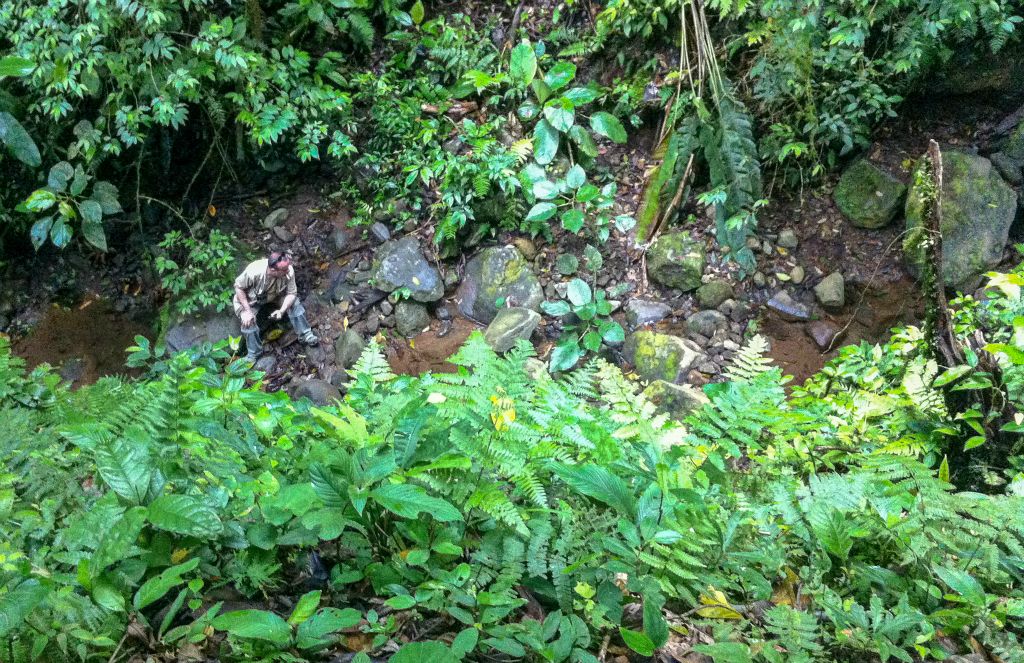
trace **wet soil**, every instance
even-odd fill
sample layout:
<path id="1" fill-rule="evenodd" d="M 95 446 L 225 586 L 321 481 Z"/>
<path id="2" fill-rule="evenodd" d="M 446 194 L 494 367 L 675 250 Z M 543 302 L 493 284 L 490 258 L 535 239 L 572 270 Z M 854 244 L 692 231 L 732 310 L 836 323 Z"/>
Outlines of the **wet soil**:
<path id="1" fill-rule="evenodd" d="M 13 352 L 25 359 L 28 369 L 44 363 L 59 369 L 62 376 L 76 387 L 94 382 L 102 376 L 113 375 L 137 376 L 140 372 L 125 367 L 125 348 L 134 344 L 135 335 L 153 338 L 151 327 L 145 323 L 133 320 L 115 311 L 107 300 L 98 298 L 86 298 L 73 307 L 63 307 L 55 304 L 45 311 L 42 317 L 29 334 L 13 342 Z"/>
<path id="2" fill-rule="evenodd" d="M 793 384 L 800 384 L 820 370 L 828 361 L 836 356 L 840 347 L 865 341 L 870 344 L 883 343 L 888 340 L 894 327 L 918 323 L 924 315 L 923 304 L 918 285 L 909 278 L 904 278 L 883 287 L 870 287 L 859 293 L 846 293 L 853 301 L 837 313 L 821 312 L 818 319 L 828 323 L 840 331 L 830 348 L 822 350 L 809 334 L 807 323 L 788 321 L 770 312 L 762 318 L 761 332 L 771 341 L 771 356 L 784 374 L 794 378 Z"/>
<path id="3" fill-rule="evenodd" d="M 457 372 L 457 367 L 447 360 L 456 353 L 473 331 L 483 328 L 479 324 L 462 317 L 456 317 L 449 321 L 433 320 L 430 329 L 411 339 L 398 338 L 394 337 L 387 339 L 386 354 L 391 369 L 395 374 L 418 375 L 426 372 L 437 373 Z"/>

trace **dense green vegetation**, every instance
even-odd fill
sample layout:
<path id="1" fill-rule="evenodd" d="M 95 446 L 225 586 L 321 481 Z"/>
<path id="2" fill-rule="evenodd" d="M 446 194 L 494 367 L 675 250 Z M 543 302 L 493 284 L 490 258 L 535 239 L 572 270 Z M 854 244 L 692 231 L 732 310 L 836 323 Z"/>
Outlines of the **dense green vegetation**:
<path id="1" fill-rule="evenodd" d="M 102 264 L 102 254 L 138 249 L 163 319 L 229 308 L 231 282 L 250 249 L 218 225 L 217 196 L 240 188 L 244 198 L 273 178 L 326 181 L 325 205 L 345 206 L 354 228 L 406 229 L 412 264 L 430 274 L 439 294 L 416 298 L 416 280 L 352 305 L 351 294 L 371 278 L 369 248 L 339 271 L 346 297 L 319 292 L 318 306 L 410 305 L 429 319 L 471 249 L 496 237 L 564 242 L 552 264 L 563 280 L 536 280 L 533 257 L 512 248 L 498 278 L 532 278 L 529 292 L 558 331 L 544 361 L 522 340 L 504 356 L 475 333 L 453 358 L 457 374 L 394 375 L 377 339 L 351 368 L 344 398 L 320 407 L 267 389 L 266 375 L 239 358 L 234 340 L 174 354 L 140 337 L 127 364 L 145 372 L 134 380 L 108 377 L 73 391 L 48 366 L 27 370 L 0 333 L 0 661 L 523 661 L 581 662 L 706 655 L 716 663 L 930 661 L 983 651 L 993 662 L 1024 663 L 1024 270 L 989 275 L 985 294 L 942 306 L 918 326 L 845 349 L 805 384 L 790 384 L 752 332 L 725 372 L 702 389 L 709 401 L 679 422 L 641 394 L 642 386 L 602 357 L 627 339 L 619 307 L 632 283 L 648 277 L 640 256 L 611 284 L 602 271 L 620 234 L 644 246 L 670 226 L 690 226 L 665 252 L 694 254 L 678 292 L 710 287 L 710 338 L 752 320 L 717 310 L 740 297 L 723 278 L 711 284 L 704 246 L 716 243 L 714 277 L 755 272 L 757 216 L 771 188 L 817 183 L 868 145 L 879 123 L 956 55 L 1001 58 L 1019 44 L 1017 0 L 607 0 L 599 3 L 456 6 L 394 0 L 8 0 L 0 6 L 0 265 L 35 252 L 78 251 Z M 923 159 L 914 175 L 922 206 L 936 205 L 933 163 Z M 932 262 L 922 261 L 926 296 L 941 299 Z M 925 231 L 910 232 L 907 247 L 931 251 Z"/>
<path id="2" fill-rule="evenodd" d="M 787 395 L 780 372 L 764 359 L 758 337 L 736 358 L 726 381 L 706 388 L 712 402 L 680 423 L 659 414 L 612 365 L 597 361 L 558 379 L 536 374 L 526 343 L 500 358 L 476 335 L 454 357 L 459 373 L 395 377 L 373 343 L 352 371 L 353 381 L 345 401 L 323 409 L 260 390 L 260 377 L 220 348 L 201 348 L 152 365 L 150 378 L 136 383 L 109 378 L 71 393 L 43 368 L 25 376 L 5 344 L 0 345 L 2 547 L 0 625 L 4 661 L 108 658 L 116 650 L 180 651 L 196 647 L 227 660 L 309 660 L 340 645 L 385 654 L 402 647 L 393 660 L 515 659 L 593 661 L 610 640 L 644 655 L 682 643 L 721 661 L 941 660 L 972 641 L 1006 661 L 1024 661 L 1024 475 L 1024 457 L 1013 420 L 988 438 L 966 438 L 971 417 L 946 407 L 951 395 L 991 394 L 991 376 L 963 370 L 939 372 L 917 328 L 906 328 L 884 346 L 850 346 L 820 374 Z M 999 340 L 1021 325 L 1020 274 L 998 276 L 986 301 L 962 300 L 958 314 L 962 330 L 982 328 Z M 995 344 L 1008 385 L 1020 384 L 1019 350 Z M 226 586 L 251 599 L 235 609 L 215 597 Z"/>

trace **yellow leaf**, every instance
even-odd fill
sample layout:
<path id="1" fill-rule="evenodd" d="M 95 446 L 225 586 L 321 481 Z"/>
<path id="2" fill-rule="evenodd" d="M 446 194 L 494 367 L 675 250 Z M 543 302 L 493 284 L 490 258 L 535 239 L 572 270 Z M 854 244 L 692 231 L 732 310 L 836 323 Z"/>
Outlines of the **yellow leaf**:
<path id="1" fill-rule="evenodd" d="M 283 330 L 279 328 L 276 328 L 267 333 L 266 340 L 271 342 L 276 340 L 282 336 Z"/>
<path id="2" fill-rule="evenodd" d="M 709 587 L 710 596 L 706 594 L 702 594 L 700 598 L 700 603 L 708 607 L 699 609 L 697 613 L 704 617 L 722 619 L 730 619 L 737 620 L 742 619 L 742 615 L 732 608 L 724 594 L 720 591 L 713 588 Z"/>
<path id="3" fill-rule="evenodd" d="M 796 587 L 799 582 L 799 578 L 791 569 L 787 568 L 785 579 L 778 585 L 774 588 L 771 600 L 775 605 L 783 605 L 794 606 L 796 602 Z"/>
<path id="4" fill-rule="evenodd" d="M 171 556 L 171 563 L 175 565 L 180 564 L 187 556 L 191 549 L 183 548 L 178 549 L 174 550 Z"/>
<path id="5" fill-rule="evenodd" d="M 421 282 L 416 276 L 413 276 L 412 279 L 412 283 L 417 286 L 418 286 L 422 283 Z"/>
<path id="6" fill-rule="evenodd" d="M 212 204 L 208 206 L 207 212 L 210 217 L 215 217 L 217 214 L 217 208 L 213 205 Z"/>

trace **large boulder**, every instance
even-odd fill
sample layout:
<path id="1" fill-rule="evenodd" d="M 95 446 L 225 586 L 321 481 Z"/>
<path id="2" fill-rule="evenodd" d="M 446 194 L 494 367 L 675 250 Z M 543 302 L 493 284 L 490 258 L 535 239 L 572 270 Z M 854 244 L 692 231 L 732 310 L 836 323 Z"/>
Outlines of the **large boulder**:
<path id="1" fill-rule="evenodd" d="M 336 386 L 325 380 L 314 378 L 303 379 L 295 388 L 292 395 L 294 399 L 299 400 L 303 398 L 307 398 L 316 405 L 325 406 L 330 404 L 337 400 L 341 399 L 341 392 Z"/>
<path id="2" fill-rule="evenodd" d="M 884 226 L 891 222 L 895 217 L 906 193 L 907 187 L 892 176 L 866 160 L 861 159 L 849 167 L 841 176 L 834 193 L 834 199 L 839 209 L 855 226 L 872 229 Z"/>
<path id="3" fill-rule="evenodd" d="M 444 294 L 444 285 L 438 270 L 426 260 L 415 237 L 408 236 L 397 240 L 385 242 L 375 251 L 371 272 L 371 278 L 375 287 L 388 292 L 392 292 L 404 288 L 408 289 L 412 299 L 421 302 L 431 302 L 440 299 Z"/>
<path id="4" fill-rule="evenodd" d="M 706 265 L 706 254 L 703 242 L 691 238 L 687 231 L 663 233 L 648 249 L 646 259 L 648 277 L 654 281 L 671 288 L 676 288 L 685 292 L 697 289 L 701 284 L 701 278 Z"/>
<path id="5" fill-rule="evenodd" d="M 520 307 L 501 308 L 485 331 L 484 336 L 487 343 L 498 353 L 504 353 L 511 349 L 519 339 L 529 340 L 541 319 L 540 314 L 535 311 Z"/>
<path id="6" fill-rule="evenodd" d="M 1017 195 L 1000 176 L 988 159 L 975 155 L 954 151 L 948 151 L 943 154 L 942 222 L 941 229 L 943 246 L 942 267 L 943 281 L 947 287 L 965 291 L 972 289 L 981 275 L 995 267 L 1001 259 L 1017 209 Z M 923 206 L 921 188 L 926 184 L 912 186 L 908 195 L 905 212 L 907 229 L 921 227 Z M 908 244 L 906 255 L 909 270 L 919 278 L 924 260 L 924 251 L 921 242 L 911 240 Z"/>
<path id="7" fill-rule="evenodd" d="M 667 414 L 675 420 L 681 420 L 692 412 L 699 409 L 710 402 L 709 398 L 700 390 L 690 385 L 680 385 L 660 380 L 655 380 L 641 393 L 644 397 L 656 406 L 658 411 Z"/>
<path id="8" fill-rule="evenodd" d="M 675 382 L 703 357 L 701 350 L 695 343 L 686 339 L 650 331 L 638 331 L 628 337 L 623 350 L 626 360 L 633 365 L 637 375 L 646 380 L 664 380 L 668 382 Z"/>
<path id="9" fill-rule="evenodd" d="M 170 325 L 165 335 L 165 343 L 169 352 L 174 353 L 207 343 L 213 344 L 226 339 L 230 336 L 241 337 L 240 322 L 231 309 L 219 312 L 211 309 L 187 318 L 180 318 Z"/>
<path id="10" fill-rule="evenodd" d="M 491 247 L 480 252 L 468 263 L 464 279 L 456 294 L 460 311 L 466 316 L 486 324 L 494 320 L 499 310 L 497 302 L 502 299 L 502 306 L 510 305 L 537 311 L 543 299 L 543 291 L 537 278 L 518 249 L 511 245 L 502 247 Z"/>

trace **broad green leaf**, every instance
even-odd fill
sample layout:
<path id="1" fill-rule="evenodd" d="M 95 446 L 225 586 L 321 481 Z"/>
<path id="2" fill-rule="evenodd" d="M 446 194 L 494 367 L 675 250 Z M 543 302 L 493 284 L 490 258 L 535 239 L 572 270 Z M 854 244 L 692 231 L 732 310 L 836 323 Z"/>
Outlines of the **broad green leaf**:
<path id="1" fill-rule="evenodd" d="M 31 578 L 24 581 L 14 587 L 0 598 L 0 638 L 4 638 L 9 634 L 20 628 L 26 618 L 46 597 L 50 590 L 37 579 Z"/>
<path id="2" fill-rule="evenodd" d="M 576 71 L 576 66 L 570 62 L 563 61 L 557 63 L 544 74 L 544 81 L 548 88 L 553 91 L 562 88 L 574 79 Z"/>
<path id="3" fill-rule="evenodd" d="M 410 10 L 410 14 L 413 24 L 417 25 L 417 26 L 421 24 L 425 15 L 424 7 L 421 0 L 417 0 Z"/>
<path id="4" fill-rule="evenodd" d="M 316 611 L 319 606 L 321 598 L 321 591 L 311 591 L 300 597 L 287 621 L 292 625 L 301 624 L 310 618 Z"/>
<path id="5" fill-rule="evenodd" d="M 370 497 L 390 511 L 404 518 L 416 518 L 420 512 L 426 511 L 436 520 L 443 522 L 458 521 L 462 520 L 462 514 L 451 504 L 446 500 L 428 495 L 422 487 L 411 484 L 386 484 L 371 491 Z"/>
<path id="6" fill-rule="evenodd" d="M 590 121 L 591 127 L 596 133 L 609 139 L 616 143 L 621 144 L 625 143 L 627 139 L 627 135 L 624 128 L 619 120 L 614 116 L 606 112 L 602 111 L 592 115 Z"/>
<path id="7" fill-rule="evenodd" d="M 14 158 L 30 167 L 39 167 L 41 163 L 41 155 L 35 142 L 17 119 L 7 111 L 0 111 L 0 141 Z"/>
<path id="8" fill-rule="evenodd" d="M 624 330 L 620 324 L 616 322 L 612 322 L 608 325 L 601 328 L 601 334 L 604 341 L 610 344 L 615 344 L 624 342 L 625 338 Z"/>
<path id="9" fill-rule="evenodd" d="M 122 209 L 118 199 L 118 189 L 112 184 L 105 181 L 97 181 L 93 187 L 91 198 L 100 204 L 104 215 L 109 215 L 119 213 Z"/>
<path id="10" fill-rule="evenodd" d="M 587 350 L 593 352 L 597 352 L 600 348 L 602 343 L 600 334 L 594 330 L 590 330 L 584 334 L 581 342 L 583 347 Z"/>
<path id="11" fill-rule="evenodd" d="M 341 609 L 329 607 L 321 610 L 299 625 L 296 636 L 296 644 L 300 649 L 307 650 L 324 647 L 330 644 L 334 639 L 327 637 L 339 631 L 357 626 L 362 620 L 362 613 L 352 608 Z"/>
<path id="12" fill-rule="evenodd" d="M 245 639 L 251 639 L 264 640 L 280 646 L 286 645 L 291 640 L 291 629 L 285 620 L 274 613 L 268 611 L 251 609 L 229 612 L 218 616 L 212 621 L 212 625 L 215 629 L 225 631 L 234 636 Z"/>
<path id="13" fill-rule="evenodd" d="M 536 74 L 537 66 L 537 61 L 535 52 L 532 46 L 529 42 L 524 41 L 514 47 L 511 53 L 509 75 L 518 83 L 524 85 L 528 85 L 533 81 Z"/>
<path id="14" fill-rule="evenodd" d="M 568 99 L 576 106 L 580 106 L 594 101 L 599 95 L 598 91 L 590 87 L 574 87 L 566 92 L 563 96 Z"/>
<path id="15" fill-rule="evenodd" d="M 184 582 L 183 575 L 197 569 L 200 559 L 196 557 L 176 566 L 169 567 L 159 574 L 146 581 L 137 591 L 133 600 L 134 607 L 138 610 L 142 610 L 164 596 L 168 591 Z"/>
<path id="16" fill-rule="evenodd" d="M 459 663 L 459 658 L 443 643 L 435 641 L 426 641 L 422 642 L 415 642 L 404 645 L 401 649 L 390 658 L 389 663 Z"/>
<path id="17" fill-rule="evenodd" d="M 540 200 L 549 200 L 554 198 L 558 195 L 559 191 L 558 185 L 548 180 L 540 180 L 542 181 L 535 182 L 532 187 L 532 192 L 535 197 Z"/>
<path id="18" fill-rule="evenodd" d="M 79 208 L 82 218 L 82 229 L 83 235 L 88 242 L 102 251 L 107 251 L 107 246 L 106 239 L 102 221 L 103 212 L 100 203 L 90 199 L 81 202 Z"/>
<path id="19" fill-rule="evenodd" d="M 573 368 L 584 355 L 584 351 L 571 340 L 559 342 L 552 350 L 549 362 L 549 368 L 551 372 L 561 372 Z"/>
<path id="20" fill-rule="evenodd" d="M 503 637 L 499 638 L 493 637 L 484 640 L 483 644 L 487 645 L 501 652 L 506 654 L 516 660 L 523 660 L 526 656 L 526 652 L 524 648 L 520 643 L 513 639 L 508 637 Z"/>
<path id="21" fill-rule="evenodd" d="M 453 654 L 461 659 L 474 650 L 478 641 L 479 635 L 479 631 L 474 627 L 468 627 L 457 634 L 453 641 L 451 646 Z"/>
<path id="22" fill-rule="evenodd" d="M 141 504 L 148 493 L 154 467 L 150 456 L 146 448 L 141 442 L 132 440 L 119 440 L 108 446 L 97 447 L 94 452 L 97 469 L 101 478 L 114 492 L 134 504 Z"/>
<path id="23" fill-rule="evenodd" d="M 385 602 L 385 604 L 395 610 L 406 610 L 416 605 L 416 601 L 411 595 L 400 595 L 389 598 Z"/>
<path id="24" fill-rule="evenodd" d="M 669 637 L 669 629 L 668 624 L 662 613 L 663 600 L 656 600 L 657 594 L 652 597 L 651 595 L 645 595 L 643 601 L 643 624 L 644 632 L 649 638 L 655 648 L 662 647 L 667 641 Z"/>
<path id="25" fill-rule="evenodd" d="M 551 316 L 558 317 L 565 315 L 571 312 L 571 309 L 569 303 L 562 300 L 555 301 L 545 301 L 541 303 L 541 307 L 544 312 Z"/>
<path id="26" fill-rule="evenodd" d="M 938 476 L 939 480 L 948 483 L 950 482 L 950 470 L 948 462 L 948 457 L 944 456 L 941 464 L 938 471 Z"/>
<path id="27" fill-rule="evenodd" d="M 575 208 L 571 208 L 564 211 L 560 218 L 562 227 L 568 231 L 574 233 L 579 233 L 583 228 L 585 224 L 585 218 L 583 212 Z"/>
<path id="28" fill-rule="evenodd" d="M 91 595 L 94 602 L 109 611 L 114 612 L 123 612 L 126 604 L 125 598 L 119 589 L 105 579 L 99 579 L 92 585 Z"/>
<path id="29" fill-rule="evenodd" d="M 557 210 L 557 205 L 550 202 L 539 202 L 533 206 L 527 214 L 526 221 L 544 221 L 549 219 L 554 215 Z"/>
<path id="30" fill-rule="evenodd" d="M 606 504 L 614 508 L 624 517 L 632 519 L 635 514 L 635 497 L 623 480 L 605 467 L 592 464 L 567 465 L 561 464 L 554 464 L 553 468 L 556 474 L 576 491 Z"/>
<path id="31" fill-rule="evenodd" d="M 75 174 L 74 166 L 64 160 L 54 165 L 49 171 L 47 183 L 49 188 L 58 192 L 65 192 L 69 183 Z"/>
<path id="32" fill-rule="evenodd" d="M 35 249 L 37 250 L 45 243 L 54 222 L 54 216 L 49 216 L 38 219 L 33 225 L 30 230 L 30 238 Z"/>
<path id="33" fill-rule="evenodd" d="M 0 76 L 13 77 L 23 77 L 31 74 L 35 67 L 35 62 L 18 56 L 7 56 L 0 58 Z"/>
<path id="34" fill-rule="evenodd" d="M 955 592 L 971 605 L 980 607 L 985 605 L 985 591 L 979 582 L 969 574 L 959 569 L 942 566 L 936 564 L 931 567 L 938 577 Z"/>
<path id="35" fill-rule="evenodd" d="M 579 148 L 581 152 L 590 157 L 597 157 L 599 153 L 598 148 L 590 132 L 586 130 L 579 124 L 575 124 L 568 133 L 570 138 Z"/>
<path id="36" fill-rule="evenodd" d="M 90 572 L 94 577 L 111 565 L 126 558 L 134 547 L 137 540 L 145 525 L 147 512 L 146 507 L 134 507 L 126 512 L 106 533 L 91 559 L 89 567 Z"/>
<path id="37" fill-rule="evenodd" d="M 592 302 L 593 295 L 590 287 L 586 282 L 579 278 L 574 278 L 569 283 L 567 289 L 567 298 L 573 305 L 579 307 Z"/>
<path id="38" fill-rule="evenodd" d="M 537 123 L 534 133 L 534 156 L 538 164 L 545 165 L 552 161 L 557 153 L 560 139 L 559 133 L 546 119 L 542 119 Z"/>
<path id="39" fill-rule="evenodd" d="M 34 212 L 39 212 L 44 211 L 52 207 L 57 201 L 56 195 L 52 192 L 45 189 L 39 189 L 32 192 L 26 200 L 25 205 L 28 210 Z"/>
<path id="40" fill-rule="evenodd" d="M 64 248 L 69 243 L 72 236 L 72 229 L 62 218 L 56 220 L 51 227 L 50 232 L 50 238 L 53 244 L 59 248 Z"/>
<path id="41" fill-rule="evenodd" d="M 551 101 L 545 106 L 543 112 L 545 117 L 554 128 L 562 132 L 568 132 L 575 122 L 575 115 L 574 108 L 571 102 L 563 98 Z"/>
<path id="42" fill-rule="evenodd" d="M 592 184 L 585 184 L 577 191 L 576 198 L 578 202 L 589 202 L 595 199 L 600 193 L 600 189 L 596 186 Z"/>
<path id="43" fill-rule="evenodd" d="M 579 164 L 575 164 L 566 174 L 565 179 L 566 185 L 573 189 L 578 189 L 586 183 L 586 172 Z"/>
<path id="44" fill-rule="evenodd" d="M 620 627 L 619 631 L 624 642 L 628 647 L 642 656 L 652 656 L 656 647 L 646 634 L 628 629 L 624 627 Z"/>
<path id="45" fill-rule="evenodd" d="M 630 215 L 622 214 L 624 215 L 618 215 L 614 218 L 616 229 L 621 233 L 626 233 L 636 226 L 636 219 Z"/>
<path id="46" fill-rule="evenodd" d="M 159 529 L 179 534 L 203 538 L 215 537 L 222 532 L 223 526 L 216 512 L 193 495 L 163 494 L 156 498 L 149 506 L 149 521 Z"/>
<path id="47" fill-rule="evenodd" d="M 944 371 L 936 377 L 932 384 L 933 388 L 939 388 L 955 381 L 974 370 L 970 366 L 962 365 L 958 365 Z"/>

